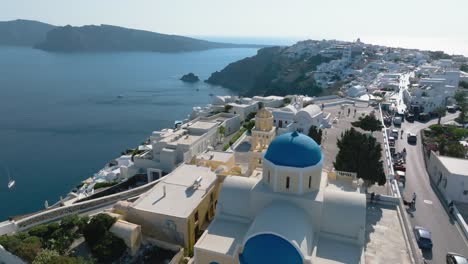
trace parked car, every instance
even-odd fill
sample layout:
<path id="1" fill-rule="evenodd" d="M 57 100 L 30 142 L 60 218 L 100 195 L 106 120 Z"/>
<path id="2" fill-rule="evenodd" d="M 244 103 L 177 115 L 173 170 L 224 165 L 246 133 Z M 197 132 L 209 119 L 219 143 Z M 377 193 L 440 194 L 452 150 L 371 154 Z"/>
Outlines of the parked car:
<path id="1" fill-rule="evenodd" d="M 431 232 L 426 228 L 418 226 L 414 226 L 414 231 L 417 243 L 419 248 L 422 249 L 432 249 L 433 246 Z"/>
<path id="2" fill-rule="evenodd" d="M 412 133 L 409 132 L 407 135 L 407 139 L 408 143 L 412 144 L 416 144 L 417 142 L 417 138 L 416 134 Z"/>
<path id="3" fill-rule="evenodd" d="M 449 252 L 446 256 L 446 263 L 449 264 L 468 264 L 468 259 L 461 255 L 456 253 Z"/>
<path id="4" fill-rule="evenodd" d="M 390 135 L 392 137 L 395 139 L 398 139 L 399 134 L 399 130 L 397 129 L 392 129 Z"/>
<path id="5" fill-rule="evenodd" d="M 402 117 L 396 116 L 395 118 L 394 116 L 393 123 L 395 126 L 400 126 L 402 122 Z"/>
<path id="6" fill-rule="evenodd" d="M 414 114 L 407 114 L 406 119 L 408 122 L 414 122 L 415 118 Z"/>
<path id="7" fill-rule="evenodd" d="M 458 109 L 454 106 L 447 106 L 446 108 L 447 112 L 451 113 L 455 113 L 457 110 Z"/>

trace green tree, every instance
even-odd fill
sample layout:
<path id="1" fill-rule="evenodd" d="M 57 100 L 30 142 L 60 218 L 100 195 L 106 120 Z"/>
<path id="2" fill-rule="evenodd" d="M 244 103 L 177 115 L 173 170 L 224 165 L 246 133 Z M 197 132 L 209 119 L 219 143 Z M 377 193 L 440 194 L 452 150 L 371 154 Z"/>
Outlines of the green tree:
<path id="1" fill-rule="evenodd" d="M 352 127 L 350 130 L 346 130 L 340 139 L 338 139 L 337 145 L 339 149 L 335 162 L 333 163 L 336 170 L 342 171 L 353 172 L 357 173 L 357 177 L 363 179 L 368 187 L 376 183 L 383 186 L 386 182 L 386 178 L 383 167 L 383 161 L 381 160 L 382 152 L 381 144 L 378 144 L 375 138 L 361 133 L 356 130 Z"/>
<path id="2" fill-rule="evenodd" d="M 318 128 L 315 126 L 311 126 L 308 133 L 308 136 L 312 138 L 317 144 L 321 145 L 322 139 L 322 130 Z"/>
<path id="3" fill-rule="evenodd" d="M 453 97 L 457 104 L 460 108 L 459 122 L 464 124 L 466 121 L 466 116 L 468 109 L 468 103 L 466 99 L 466 92 L 462 90 L 457 90 L 454 95 L 454 97 Z"/>
<path id="4" fill-rule="evenodd" d="M 126 249 L 126 246 L 123 240 L 117 237 L 110 232 L 106 232 L 103 237 L 102 236 L 98 243 L 94 244 L 91 248 L 93 255 L 97 258 L 100 263 L 108 263 L 112 262 L 117 259 L 123 254 Z"/>
<path id="5" fill-rule="evenodd" d="M 466 89 L 468 89 L 468 82 L 464 81 L 460 81 L 459 84 L 460 87 Z"/>
<path id="6" fill-rule="evenodd" d="M 437 107 L 433 112 L 437 114 L 438 118 L 438 125 L 440 125 L 442 117 L 446 116 L 446 108 L 444 107 Z"/>
<path id="7" fill-rule="evenodd" d="M 258 102 L 258 108 L 259 110 L 263 108 L 264 107 L 264 103 L 262 102 Z"/>
<path id="8" fill-rule="evenodd" d="M 449 144 L 447 148 L 446 155 L 451 157 L 460 158 L 465 158 L 466 152 L 466 150 L 464 146 L 458 142 L 454 142 L 456 143 Z"/>
<path id="9" fill-rule="evenodd" d="M 255 120 L 252 120 L 244 122 L 243 126 L 250 134 L 251 130 L 255 127 Z"/>
<path id="10" fill-rule="evenodd" d="M 231 105 L 226 104 L 224 107 L 224 111 L 225 113 L 229 113 L 229 111 L 234 107 Z"/>
<path id="11" fill-rule="evenodd" d="M 376 119 L 374 115 L 366 115 L 364 118 L 360 117 L 359 120 L 351 123 L 353 127 L 358 127 L 366 131 L 371 131 L 372 134 L 374 131 L 381 130 L 383 127 L 380 121 Z"/>
<path id="12" fill-rule="evenodd" d="M 466 72 L 468 72 L 468 64 L 463 64 L 460 66 L 460 70 Z"/>
<path id="13" fill-rule="evenodd" d="M 105 235 L 105 234 L 115 222 L 117 220 L 107 214 L 98 214 L 92 218 L 88 224 L 84 227 L 83 232 L 86 241 L 90 244 L 95 244 L 99 239 Z"/>

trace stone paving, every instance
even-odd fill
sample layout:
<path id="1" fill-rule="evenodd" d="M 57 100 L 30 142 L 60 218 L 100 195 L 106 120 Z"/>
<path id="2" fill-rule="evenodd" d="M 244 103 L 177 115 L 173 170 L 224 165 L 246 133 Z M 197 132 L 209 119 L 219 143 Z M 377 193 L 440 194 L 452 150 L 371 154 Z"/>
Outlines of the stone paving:
<path id="1" fill-rule="evenodd" d="M 377 115 L 379 110 L 361 103 L 355 106 L 351 105 L 344 105 L 342 106 L 338 105 L 324 108 L 325 115 L 331 113 L 330 120 L 337 119 L 337 122 L 332 123 L 332 128 L 324 129 L 322 143 L 321 147 L 324 158 L 323 163 L 323 168 L 328 171 L 333 170 L 333 163 L 338 152 L 338 149 L 336 145 L 337 141 L 341 136 L 341 134 L 352 127 L 351 122 L 357 121 L 359 117 L 364 116 L 375 110 Z M 373 186 L 369 188 L 369 192 L 373 192 L 388 195 L 390 189 L 386 186 Z M 383 136 L 380 131 L 376 131 L 372 134 L 377 140 L 378 142 L 383 143 Z M 384 148 L 382 144 L 382 157 L 386 157 L 383 151 Z M 385 173 L 388 174 L 387 168 L 384 164 Z M 357 128 L 356 129 L 365 133 L 370 133 Z M 350 109 L 350 113 L 348 116 L 348 109 Z M 354 110 L 356 110 L 356 115 L 354 115 Z"/>
<path id="2" fill-rule="evenodd" d="M 366 263 L 397 263 L 402 264 L 411 263 L 409 254 L 406 246 L 402 228 L 399 219 L 397 210 L 395 206 L 368 205 L 366 219 L 366 234 L 365 257 Z"/>

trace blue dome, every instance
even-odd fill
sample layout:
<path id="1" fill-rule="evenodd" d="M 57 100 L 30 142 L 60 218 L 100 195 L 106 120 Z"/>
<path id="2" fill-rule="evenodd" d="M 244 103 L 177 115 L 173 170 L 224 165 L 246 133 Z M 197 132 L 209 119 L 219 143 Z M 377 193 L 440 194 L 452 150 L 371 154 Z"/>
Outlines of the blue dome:
<path id="1" fill-rule="evenodd" d="M 302 264 L 303 260 L 301 255 L 295 247 L 289 242 L 282 238 L 272 234 L 259 234 L 249 239 L 245 245 L 242 254 L 239 255 L 240 264 Z"/>
<path id="2" fill-rule="evenodd" d="M 318 164 L 322 159 L 320 147 L 312 138 L 303 134 L 296 132 L 292 132 L 281 135 L 275 138 L 270 144 L 265 154 L 264 158 L 276 165 L 302 168 L 312 166 Z"/>

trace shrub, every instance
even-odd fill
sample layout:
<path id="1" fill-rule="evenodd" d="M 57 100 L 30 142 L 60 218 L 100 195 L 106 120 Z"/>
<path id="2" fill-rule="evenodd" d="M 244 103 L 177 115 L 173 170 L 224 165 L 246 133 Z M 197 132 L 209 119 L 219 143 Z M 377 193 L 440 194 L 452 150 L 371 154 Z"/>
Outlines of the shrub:
<path id="1" fill-rule="evenodd" d="M 39 253 L 41 249 L 42 244 L 39 238 L 34 236 L 30 236 L 26 233 L 21 233 L 11 236 L 0 236 L 0 244 L 6 249 L 13 254 L 28 262 L 32 262 Z"/>
<path id="2" fill-rule="evenodd" d="M 101 262 L 111 262 L 115 260 L 121 256 L 126 250 L 126 246 L 123 240 L 117 237 L 110 232 L 106 232 L 103 237 L 101 237 L 98 243 L 94 244 L 91 248 L 94 256 Z"/>
<path id="3" fill-rule="evenodd" d="M 225 144 L 223 147 L 223 151 L 225 151 L 231 146 L 229 144 Z"/>
<path id="4" fill-rule="evenodd" d="M 112 186 L 117 184 L 117 182 L 98 182 L 100 183 L 96 183 L 94 186 L 95 191 L 97 189 L 98 189 Z"/>
<path id="5" fill-rule="evenodd" d="M 116 219 L 106 214 L 99 214 L 96 216 L 94 216 L 88 224 L 84 226 L 83 230 L 83 234 L 85 238 L 85 239 L 90 245 L 94 245 L 100 238 L 104 236 L 111 226 L 115 223 Z"/>
<path id="6" fill-rule="evenodd" d="M 245 127 L 243 127 L 230 139 L 229 144 L 231 146 L 239 139 L 246 130 Z"/>

